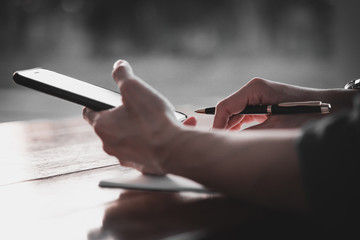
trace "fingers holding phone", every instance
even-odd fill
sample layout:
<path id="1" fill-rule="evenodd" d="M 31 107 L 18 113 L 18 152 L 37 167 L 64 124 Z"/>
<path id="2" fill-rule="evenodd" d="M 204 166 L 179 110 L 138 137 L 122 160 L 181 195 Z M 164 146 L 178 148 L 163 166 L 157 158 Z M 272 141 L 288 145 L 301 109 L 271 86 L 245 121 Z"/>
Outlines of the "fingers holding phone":
<path id="1" fill-rule="evenodd" d="M 117 65 L 113 72 L 114 77 L 120 86 L 120 92 L 122 96 L 123 105 L 111 110 L 101 112 L 97 112 L 87 109 L 84 110 L 84 118 L 94 127 L 95 131 L 102 140 L 104 149 L 108 154 L 116 156 L 123 165 L 133 167 L 144 173 L 148 173 L 160 175 L 165 173 L 161 166 L 164 160 L 163 157 L 162 146 L 176 136 L 181 126 L 173 114 L 174 110 L 171 104 L 161 95 L 156 92 L 153 88 L 146 84 L 139 78 L 135 76 L 130 66 L 127 62 L 122 62 Z"/>

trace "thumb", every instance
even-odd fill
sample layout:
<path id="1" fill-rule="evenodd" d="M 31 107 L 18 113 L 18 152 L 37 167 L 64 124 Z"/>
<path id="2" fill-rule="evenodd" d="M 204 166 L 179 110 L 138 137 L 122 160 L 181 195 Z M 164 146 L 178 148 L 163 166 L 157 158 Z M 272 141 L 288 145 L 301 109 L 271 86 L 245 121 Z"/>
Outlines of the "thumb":
<path id="1" fill-rule="evenodd" d="M 268 118 L 266 119 L 268 120 L 265 120 L 245 129 L 246 130 L 251 130 L 266 129 L 275 128 L 276 126 L 275 127 L 274 123 L 270 117 Z"/>
<path id="2" fill-rule="evenodd" d="M 113 78 L 119 87 L 121 86 L 123 82 L 127 80 L 136 78 L 136 77 L 130 65 L 127 61 L 123 60 L 119 59 L 121 60 L 118 60 L 114 63 L 113 68 L 112 74 Z"/>
<path id="3" fill-rule="evenodd" d="M 173 108 L 169 101 L 153 88 L 145 82 L 140 78 L 135 75 L 130 65 L 127 61 L 123 60 L 117 60 L 114 64 L 112 74 L 113 77 L 119 87 L 122 98 L 123 105 L 130 109 L 140 114 L 140 115 L 157 116 L 159 115 L 154 114 L 154 110 L 163 111 L 166 109 L 173 110 Z"/>

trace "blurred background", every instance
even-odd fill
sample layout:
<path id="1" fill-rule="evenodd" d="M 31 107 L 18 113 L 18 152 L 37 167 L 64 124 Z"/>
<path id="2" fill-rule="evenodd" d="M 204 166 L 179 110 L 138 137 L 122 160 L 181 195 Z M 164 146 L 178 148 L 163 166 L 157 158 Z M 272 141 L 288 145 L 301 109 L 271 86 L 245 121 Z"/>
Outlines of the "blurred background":
<path id="1" fill-rule="evenodd" d="M 0 122 L 42 118 L 57 118 L 80 114 L 81 107 L 43 95 L 14 84 L 12 80 L 12 73 L 17 70 L 41 66 L 70 76 L 116 90 L 116 86 L 111 79 L 112 63 L 119 58 L 128 60 L 137 74 L 160 91 L 177 106 L 184 107 L 189 106 L 193 108 L 214 105 L 220 100 L 235 91 L 253 77 L 258 76 L 277 81 L 311 87 L 331 88 L 344 86 L 346 82 L 360 77 L 358 58 L 360 51 L 360 21 L 358 16 L 360 2 L 353 0 L 339 1 L 329 0 L 167 0 L 16 0 L 2 0 L 0 7 Z"/>

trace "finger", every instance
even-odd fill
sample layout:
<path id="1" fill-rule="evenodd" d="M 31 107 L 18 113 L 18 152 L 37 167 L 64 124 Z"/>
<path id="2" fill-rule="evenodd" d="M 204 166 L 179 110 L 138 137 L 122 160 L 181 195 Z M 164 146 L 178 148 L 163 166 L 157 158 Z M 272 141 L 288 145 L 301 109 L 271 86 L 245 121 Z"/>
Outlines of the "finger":
<path id="1" fill-rule="evenodd" d="M 192 126 L 192 127 L 196 126 L 197 122 L 197 119 L 193 116 L 190 117 L 183 122 L 184 125 L 188 126 Z"/>
<path id="2" fill-rule="evenodd" d="M 124 60 L 118 60 L 114 65 L 113 75 L 114 79 L 119 85 L 123 103 L 126 107 L 134 112 L 138 112 L 140 114 L 150 116 L 156 116 L 156 114 L 154 115 L 156 109 L 162 111 L 167 107 L 167 108 L 173 111 L 175 110 L 168 100 L 153 88 L 134 74 L 132 69 L 129 63 Z"/>
<path id="3" fill-rule="evenodd" d="M 132 68 L 128 62 L 124 60 L 117 60 L 114 64 L 114 66 L 112 74 L 114 79 L 117 83 L 120 88 L 120 91 L 124 98 L 125 93 L 126 95 L 139 96 L 143 96 L 143 94 L 156 93 L 156 90 L 154 89 L 135 75 Z M 126 83 L 127 87 L 122 87 Z"/>
<path id="4" fill-rule="evenodd" d="M 113 78 L 118 85 L 120 87 L 123 82 L 127 80 L 136 78 L 132 69 L 130 65 L 127 61 L 123 60 L 117 60 L 114 64 L 112 74 Z"/>
<path id="5" fill-rule="evenodd" d="M 229 120 L 226 128 L 229 129 L 231 129 L 240 123 L 247 120 L 245 119 L 249 116 L 243 115 L 234 115 L 236 116 L 232 116 Z"/>
<path id="6" fill-rule="evenodd" d="M 271 117 L 267 116 L 267 119 L 262 121 L 263 122 L 258 122 L 260 123 L 253 126 L 246 128 L 246 130 L 251 130 L 264 129 L 273 128 L 274 126 L 274 124 L 273 117 Z"/>
<path id="7" fill-rule="evenodd" d="M 259 124 L 249 127 L 243 130 L 255 130 L 261 129 L 265 129 L 269 128 L 265 126 L 268 124 L 264 123 L 260 123 L 262 124 Z"/>
<path id="8" fill-rule="evenodd" d="M 230 130 L 236 130 L 234 131 L 239 130 L 240 130 L 243 124 L 241 121 L 240 123 L 239 123 L 236 125 L 230 128 Z"/>
<path id="9" fill-rule="evenodd" d="M 261 123 L 265 121 L 269 118 L 269 115 L 262 114 L 260 115 L 253 115 L 253 120 L 259 122 L 257 123 Z"/>
<path id="10" fill-rule="evenodd" d="M 226 128 L 231 117 L 232 117 L 240 112 L 246 107 L 248 102 L 246 97 L 242 97 L 242 93 L 241 95 L 240 92 L 244 88 L 242 88 L 237 92 L 236 92 L 223 100 L 217 104 L 214 118 L 213 127 L 214 128 Z"/>
<path id="11" fill-rule="evenodd" d="M 98 117 L 98 112 L 96 112 L 86 107 L 83 110 L 83 117 L 90 125 L 94 125 L 93 124 Z"/>
<path id="12" fill-rule="evenodd" d="M 243 119 L 238 123 L 236 124 L 232 124 L 232 126 L 229 122 L 228 128 L 232 130 L 240 130 L 243 125 L 245 124 L 250 124 L 250 128 L 249 125 L 246 127 L 245 125 L 245 129 L 260 129 L 267 128 L 270 121 L 269 121 L 265 123 L 264 122 L 268 119 L 269 116 L 267 115 L 262 115 L 264 114 L 259 115 L 255 114 L 256 115 L 245 115 Z M 262 126 L 262 123 L 264 123 L 264 124 Z"/>
<path id="13" fill-rule="evenodd" d="M 228 126 L 229 129 L 234 130 L 240 130 L 243 125 L 246 124 L 257 122 L 255 118 L 256 115 L 242 115 L 244 116 L 242 120 L 240 120 L 242 121 L 236 124 L 231 125 L 233 126 Z"/>
<path id="14" fill-rule="evenodd" d="M 236 129 L 236 127 L 234 127 L 240 123 L 243 124 L 249 123 L 256 122 L 259 124 L 262 123 L 268 119 L 268 115 L 263 114 L 257 115 L 259 114 L 256 114 L 252 115 L 237 115 L 230 118 L 227 128 L 230 129 Z M 237 117 L 239 116 L 242 116 L 242 118 Z"/>
<path id="15" fill-rule="evenodd" d="M 214 117 L 213 126 L 213 128 L 224 129 L 225 129 L 228 124 L 229 119 L 231 116 L 232 115 L 228 112 L 223 110 L 218 110 Z"/>

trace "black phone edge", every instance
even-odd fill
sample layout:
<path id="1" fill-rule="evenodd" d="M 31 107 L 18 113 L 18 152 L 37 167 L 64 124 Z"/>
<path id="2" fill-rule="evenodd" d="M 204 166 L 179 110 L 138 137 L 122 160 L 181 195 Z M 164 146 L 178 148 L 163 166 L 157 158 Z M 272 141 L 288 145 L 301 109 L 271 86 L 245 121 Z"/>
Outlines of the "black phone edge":
<path id="1" fill-rule="evenodd" d="M 14 72 L 13 77 L 14 82 L 20 85 L 42 92 L 51 96 L 54 96 L 59 98 L 65 100 L 87 107 L 93 110 L 98 111 L 107 110 L 116 107 L 111 105 L 78 95 L 71 92 L 48 85 L 23 76 L 17 72 Z M 183 119 L 180 119 L 181 122 L 185 121 L 188 117 L 185 113 L 178 111 L 174 111 L 182 115 L 183 115 Z M 37 69 L 42 69 L 41 67 Z M 121 96 L 119 93 L 119 97 Z"/>
<path id="2" fill-rule="evenodd" d="M 13 79 L 17 84 L 28 87 L 32 89 L 37 90 L 49 95 L 58 97 L 58 98 L 67 100 L 68 101 L 84 106 L 96 111 L 100 111 L 110 109 L 116 107 L 111 105 L 110 105 L 76 94 L 73 93 L 68 91 L 44 84 L 21 75 L 17 72 L 16 71 L 13 75 Z"/>

